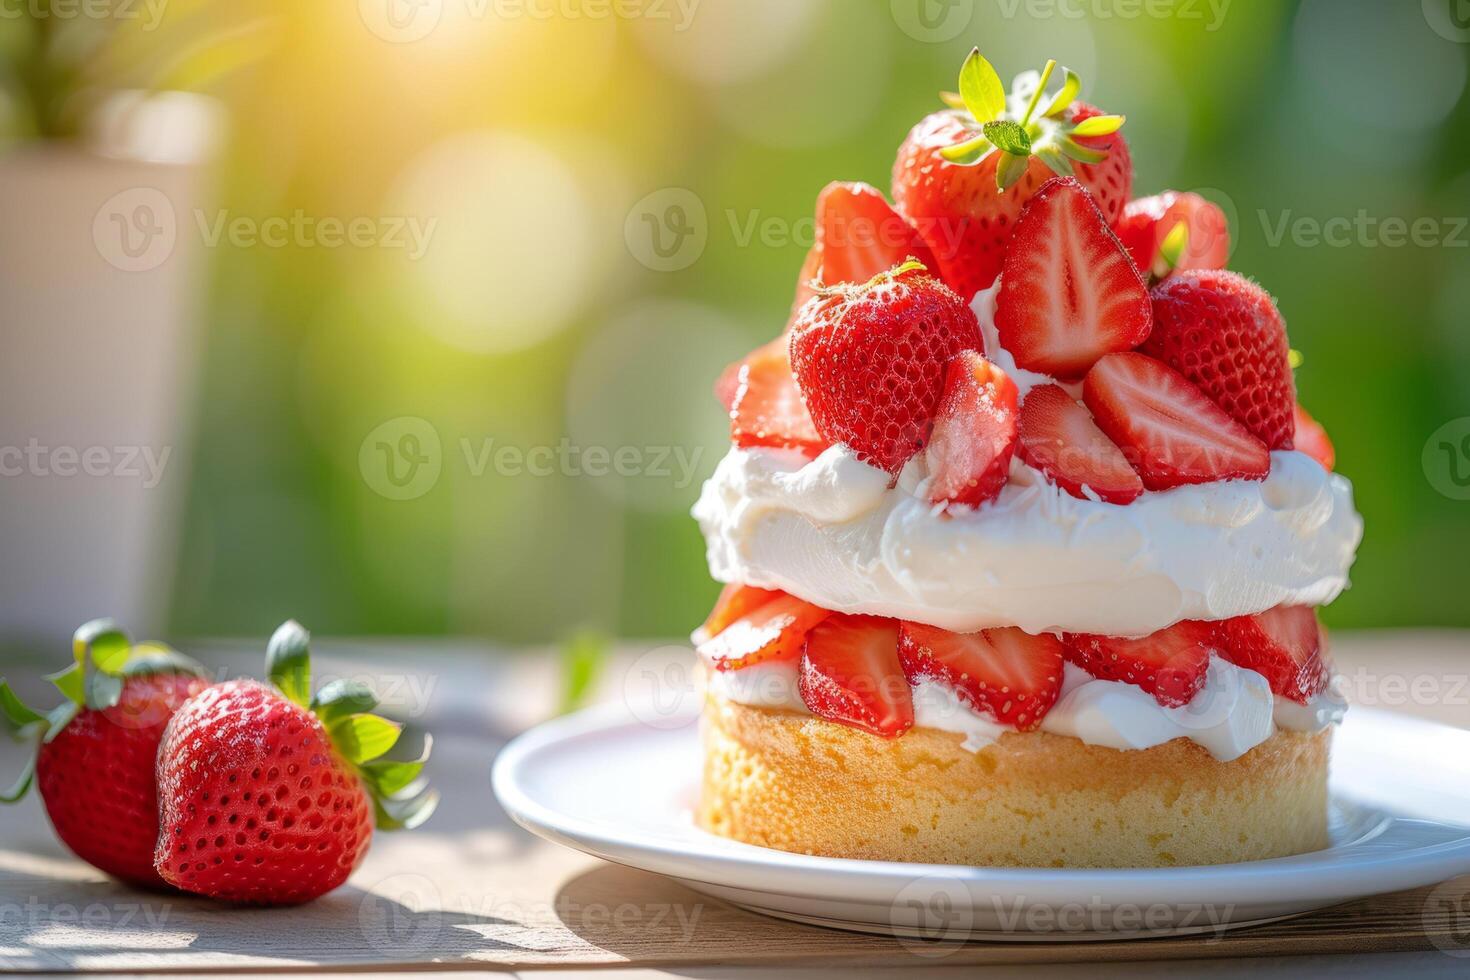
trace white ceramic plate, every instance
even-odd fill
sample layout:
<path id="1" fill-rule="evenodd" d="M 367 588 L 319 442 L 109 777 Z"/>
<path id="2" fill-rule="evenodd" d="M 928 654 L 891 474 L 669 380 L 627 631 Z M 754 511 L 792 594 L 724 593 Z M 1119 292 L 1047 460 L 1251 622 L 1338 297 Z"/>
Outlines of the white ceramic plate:
<path id="1" fill-rule="evenodd" d="M 547 723 L 513 740 L 494 762 L 493 783 L 498 800 L 518 823 L 546 839 L 622 864 L 670 876 L 691 888 L 757 912 L 817 924 L 938 941 L 1115 938 L 1221 930 L 1295 915 L 1357 898 L 1435 883 L 1470 871 L 1470 733 L 1381 711 L 1353 708 L 1335 740 L 1332 776 L 1332 846 L 1324 851 L 1287 858 L 1231 865 L 1156 869 L 1083 870 L 987 868 L 849 860 L 795 854 L 737 843 L 703 832 L 691 820 L 701 763 L 696 710 L 669 715 L 610 704 Z"/>

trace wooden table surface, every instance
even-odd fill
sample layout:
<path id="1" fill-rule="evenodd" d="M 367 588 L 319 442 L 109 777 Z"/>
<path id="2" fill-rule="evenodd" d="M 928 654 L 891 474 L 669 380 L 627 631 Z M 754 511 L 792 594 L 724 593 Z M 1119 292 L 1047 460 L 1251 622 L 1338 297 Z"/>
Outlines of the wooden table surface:
<path id="1" fill-rule="evenodd" d="M 487 779 L 492 758 L 510 736 L 552 713 L 559 685 L 552 659 L 444 643 L 318 642 L 318 676 L 378 676 L 385 702 L 395 714 L 436 734 L 430 774 L 445 795 L 442 807 L 425 827 L 413 833 L 379 835 L 364 865 L 344 888 L 306 907 L 287 910 L 237 909 L 187 897 L 144 893 L 116 883 L 70 856 L 55 839 L 36 797 L 0 813 L 0 970 L 38 972 L 350 971 L 457 970 L 508 971 L 624 967 L 706 976 L 768 972 L 774 966 L 947 971 L 956 967 L 1137 961 L 1127 972 L 1148 975 L 1147 961 L 1191 960 L 1191 970 L 1242 958 L 1292 956 L 1293 972 L 1340 973 L 1346 954 L 1381 953 L 1373 972 L 1416 970 L 1455 976 L 1470 972 L 1470 880 L 1357 902 L 1288 921 L 1214 936 L 1097 943 L 975 943 L 937 948 L 769 919 L 722 904 L 658 876 L 606 863 L 545 842 L 512 825 L 493 799 Z M 1336 657 L 1352 699 L 1470 728 L 1470 633 L 1349 633 L 1335 638 Z M 598 695 L 617 698 L 631 681 L 631 667 L 670 653 L 659 644 L 629 644 L 603 675 Z M 260 649 L 217 643 L 185 648 L 225 671 L 260 672 Z M 45 695 L 34 677 L 54 664 L 0 664 L 25 694 Z M 0 745 L 0 782 L 19 767 L 20 747 Z M 1251 960 L 1251 973 L 1272 972 L 1269 960 Z"/>

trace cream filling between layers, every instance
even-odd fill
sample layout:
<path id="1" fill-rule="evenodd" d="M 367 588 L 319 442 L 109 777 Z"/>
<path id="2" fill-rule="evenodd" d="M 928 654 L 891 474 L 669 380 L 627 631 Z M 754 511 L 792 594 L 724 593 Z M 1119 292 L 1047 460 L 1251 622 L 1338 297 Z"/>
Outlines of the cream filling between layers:
<path id="1" fill-rule="evenodd" d="M 1062 693 L 1039 727 L 1042 732 L 1077 738 L 1087 744 L 1122 750 L 1144 750 L 1182 737 L 1196 743 L 1220 761 L 1234 760 L 1268 739 L 1278 729 L 1315 733 L 1341 720 L 1346 706 L 1332 685 L 1306 705 L 1273 696 L 1264 676 L 1212 655 L 1204 687 L 1186 707 L 1165 708 L 1144 690 L 1123 682 L 1096 679 L 1075 665 L 1066 664 Z M 708 691 L 738 704 L 810 713 L 799 696 L 797 660 L 762 663 L 736 671 L 706 670 Z M 948 685 L 922 678 L 913 687 L 915 726 L 963 735 L 965 748 L 976 753 L 1014 728 L 997 723 L 964 703 Z"/>

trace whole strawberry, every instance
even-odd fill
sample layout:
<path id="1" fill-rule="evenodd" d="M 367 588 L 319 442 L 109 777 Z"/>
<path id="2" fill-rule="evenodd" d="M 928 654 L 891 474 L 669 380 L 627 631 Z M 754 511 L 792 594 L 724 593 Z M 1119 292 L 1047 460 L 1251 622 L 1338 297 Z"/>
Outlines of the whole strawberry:
<path id="1" fill-rule="evenodd" d="M 158 644 L 133 645 L 113 622 L 99 619 L 80 628 L 74 638 L 76 664 L 51 678 L 68 700 L 44 717 L 22 704 L 0 680 L 0 706 L 8 721 L 40 738 L 32 766 L 46 812 L 59 838 L 77 856 L 103 871 L 139 886 L 161 888 L 166 884 L 153 868 L 153 852 L 158 833 L 155 765 L 158 747 L 167 723 L 177 708 L 209 685 L 197 663 Z M 14 790 L 0 798 L 12 803 L 24 795 L 32 779 L 29 768 Z"/>
<path id="2" fill-rule="evenodd" d="M 362 684 L 333 681 L 311 697 L 308 633 L 293 621 L 280 626 L 269 643 L 268 660 L 273 688 L 247 679 L 213 686 L 184 704 L 170 722 L 156 759 L 160 814 L 154 865 L 164 880 L 183 890 L 233 902 L 274 905 L 295 904 L 311 900 L 341 885 L 365 857 L 374 829 L 417 826 L 430 815 L 438 796 L 424 790 L 420 777 L 425 759 L 402 763 L 380 759 L 399 737 L 400 726 L 369 713 L 378 702 Z"/>
<path id="3" fill-rule="evenodd" d="M 1197 270 L 1175 273 L 1152 289 L 1153 330 L 1140 350 L 1178 370 L 1272 450 L 1293 448 L 1296 396 L 1285 323 L 1269 294 L 1255 283 L 1235 273 L 1221 270 Z"/>
<path id="4" fill-rule="evenodd" d="M 911 260 L 861 285 L 826 287 L 804 306 L 792 330 L 790 353 L 797 384 L 819 434 L 827 441 L 847 443 L 863 459 L 894 474 L 927 443 L 943 391 L 948 364 L 961 350 L 983 351 L 983 340 L 974 312 L 953 291 L 927 273 L 922 264 Z"/>
<path id="5" fill-rule="evenodd" d="M 912 129 L 899 151 L 894 167 L 892 193 L 897 209 L 919 230 L 936 256 L 943 279 L 965 300 L 991 285 L 999 274 L 1007 242 L 1023 207 L 1050 177 L 1075 175 L 1096 202 L 1110 226 L 1121 218 L 1131 193 L 1133 172 L 1127 144 L 1118 131 L 1124 120 L 1076 100 L 1082 84 L 1076 75 L 1064 68 L 1065 82 L 1057 93 L 1048 97 L 1044 92 L 1056 65 L 1050 61 L 1039 76 L 1032 71 L 1019 77 L 1009 98 L 991 64 L 975 49 L 962 66 L 958 96 L 945 96 L 950 108 L 927 116 Z"/>

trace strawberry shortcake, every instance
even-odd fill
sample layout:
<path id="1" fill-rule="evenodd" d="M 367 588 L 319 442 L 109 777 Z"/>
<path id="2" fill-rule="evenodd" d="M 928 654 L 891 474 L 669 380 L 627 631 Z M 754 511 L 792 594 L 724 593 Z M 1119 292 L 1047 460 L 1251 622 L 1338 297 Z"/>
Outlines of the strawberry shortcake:
<path id="1" fill-rule="evenodd" d="M 1196 194 L 1170 192 L 1136 200 L 1121 118 L 1080 102 L 1077 76 L 1052 64 L 1020 77 L 1009 94 L 978 50 L 964 62 L 957 96 L 914 128 L 897 155 L 892 201 L 867 184 L 833 183 L 817 199 L 816 235 L 786 332 L 725 372 L 715 389 L 730 414 L 733 445 L 695 504 L 713 577 L 727 584 L 694 639 L 708 679 L 701 826 L 748 844 L 837 857 L 979 865 L 1102 867 L 1208 864 L 1276 857 L 1325 847 L 1330 731 L 1343 712 L 1317 611 L 1344 591 L 1363 527 L 1325 431 L 1298 405 L 1285 323 L 1271 295 L 1227 268 L 1229 235 L 1221 209 Z"/>

